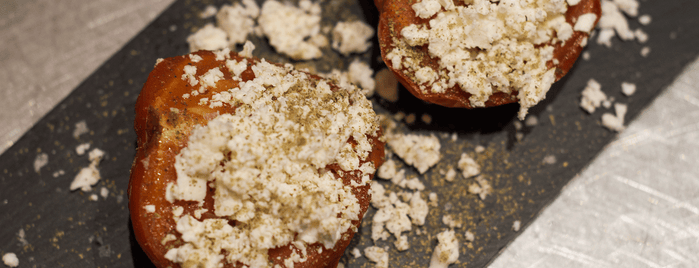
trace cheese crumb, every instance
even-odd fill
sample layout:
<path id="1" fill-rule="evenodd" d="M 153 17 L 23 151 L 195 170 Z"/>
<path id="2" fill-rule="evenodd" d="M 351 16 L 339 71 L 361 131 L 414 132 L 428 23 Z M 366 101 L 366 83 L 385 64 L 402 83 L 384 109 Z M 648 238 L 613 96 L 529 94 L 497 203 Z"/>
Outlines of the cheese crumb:
<path id="1" fill-rule="evenodd" d="M 474 159 L 473 159 L 465 153 L 462 153 L 462 154 L 459 161 L 458 162 L 458 167 L 462 172 L 463 177 L 465 178 L 469 178 L 477 175 L 480 174 L 480 166 L 476 163 Z"/>
<path id="2" fill-rule="evenodd" d="M 227 4 L 222 6 L 216 17 L 218 27 L 227 34 L 229 47 L 244 43 L 247 39 L 248 35 L 254 31 L 255 27 L 255 19 L 260 15 L 260 8 L 254 0 L 243 0 L 242 5 L 239 3 L 234 3 L 232 6 Z"/>
<path id="3" fill-rule="evenodd" d="M 105 200 L 108 197 L 109 191 L 107 188 L 103 187 L 100 190 L 100 196 L 104 198 Z"/>
<path id="4" fill-rule="evenodd" d="M 144 208 L 146 211 L 146 212 L 150 213 L 154 213 L 155 211 L 155 206 L 153 205 L 145 205 Z"/>
<path id="5" fill-rule="evenodd" d="M 389 259 L 388 252 L 382 248 L 375 246 L 371 246 L 364 249 L 364 253 L 368 260 L 377 264 L 374 266 L 377 268 L 388 268 L 389 264 Z"/>
<path id="6" fill-rule="evenodd" d="M 333 38 L 332 47 L 341 53 L 346 56 L 352 53 L 361 53 L 367 51 L 371 46 L 369 39 L 373 37 L 374 31 L 372 27 L 362 21 L 354 21 L 350 22 L 338 22 L 336 26 L 333 28 L 332 35 Z"/>
<path id="7" fill-rule="evenodd" d="M 355 248 L 357 247 L 353 248 L 351 252 L 353 257 L 355 258 L 359 258 L 363 256 L 362 255 L 361 251 L 357 248 Z"/>
<path id="8" fill-rule="evenodd" d="M 5 253 L 2 258 L 4 264 L 9 267 L 18 267 L 19 265 L 19 260 L 16 255 L 15 253 L 9 252 L 10 253 Z"/>
<path id="9" fill-rule="evenodd" d="M 614 106 L 616 114 L 617 115 L 613 115 L 609 113 L 604 113 L 602 116 L 602 124 L 607 128 L 614 131 L 620 132 L 625 129 L 624 122 L 624 118 L 628 108 L 626 104 L 619 103 L 615 103 Z"/>
<path id="10" fill-rule="evenodd" d="M 82 144 L 81 144 L 76 147 L 76 152 L 78 156 L 82 155 L 90 148 L 90 144 L 88 143 L 84 143 Z"/>
<path id="11" fill-rule="evenodd" d="M 438 163 L 441 158 L 440 150 L 441 146 L 438 138 L 433 135 L 428 136 L 424 135 L 410 134 L 393 134 L 387 136 L 387 143 L 396 154 L 408 164 L 414 166 L 420 174 L 424 174 L 428 169 Z"/>
<path id="12" fill-rule="evenodd" d="M 590 114 L 594 112 L 602 103 L 602 102 L 607 100 L 607 97 L 605 93 L 601 91 L 601 86 L 595 79 L 589 79 L 586 86 L 582 92 L 582 96 L 580 106 L 582 108 Z"/>
<path id="13" fill-rule="evenodd" d="M 438 243 L 433 252 L 430 262 L 430 268 L 447 268 L 450 264 L 454 263 L 458 260 L 459 254 L 459 243 L 455 236 L 454 230 L 448 230 L 442 232 L 437 235 Z"/>
<path id="14" fill-rule="evenodd" d="M 89 159 L 91 162 L 89 166 L 82 168 L 71 183 L 70 188 L 71 192 L 75 190 L 80 189 L 84 192 L 91 191 L 91 186 L 95 184 L 99 181 L 101 177 L 98 168 L 100 162 L 104 156 L 104 152 L 97 148 L 94 148 L 89 154 Z"/>
<path id="15" fill-rule="evenodd" d="M 209 23 L 188 37 L 187 40 L 191 52 L 202 50 L 219 50 L 227 47 L 228 45 L 227 35 L 226 32 L 214 26 L 213 24 Z"/>
<path id="16" fill-rule="evenodd" d="M 512 227 L 513 231 L 518 232 L 520 230 L 521 226 L 521 221 L 519 220 L 517 220 L 513 222 L 513 226 Z"/>
<path id="17" fill-rule="evenodd" d="M 580 16 L 575 24 L 576 25 L 572 28 L 576 31 L 579 31 L 589 33 L 591 32 L 594 26 L 597 19 L 597 15 L 593 13 L 588 13 Z"/>
<path id="18" fill-rule="evenodd" d="M 636 85 L 632 83 L 626 82 L 622 82 L 621 86 L 621 90 L 624 95 L 629 96 L 630 96 L 634 94 L 636 90 Z"/>
<path id="19" fill-rule="evenodd" d="M 279 52 L 287 55 L 296 60 L 309 60 L 319 58 L 322 54 L 319 46 L 311 42 L 307 38 L 313 39 L 314 36 L 321 35 L 320 30 L 321 12 L 319 3 L 312 3 L 308 0 L 303 0 L 299 2 L 300 7 L 296 7 L 288 4 L 283 4 L 275 0 L 269 0 L 264 3 L 258 21 L 261 30 L 267 37 L 271 45 Z"/>
<path id="20" fill-rule="evenodd" d="M 40 169 L 48 164 L 49 160 L 49 158 L 48 154 L 44 153 L 41 153 L 37 155 L 33 164 L 34 169 L 36 173 L 39 173 Z"/>

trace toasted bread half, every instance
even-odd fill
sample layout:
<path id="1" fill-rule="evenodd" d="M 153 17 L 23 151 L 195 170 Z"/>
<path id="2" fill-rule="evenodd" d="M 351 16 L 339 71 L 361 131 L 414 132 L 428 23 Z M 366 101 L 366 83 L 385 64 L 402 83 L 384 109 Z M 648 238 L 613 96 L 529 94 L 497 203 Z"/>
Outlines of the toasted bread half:
<path id="1" fill-rule="evenodd" d="M 241 83 L 256 78 L 251 66 L 262 61 L 255 58 L 246 58 L 234 53 L 223 55 L 205 51 L 199 51 L 192 54 L 159 60 L 144 86 L 136 104 L 135 128 L 137 135 L 137 152 L 132 166 L 129 187 L 129 206 L 135 237 L 152 262 L 158 267 L 201 267 L 191 262 L 177 263 L 165 257 L 168 251 L 186 244 L 177 228 L 177 217 L 192 216 L 199 220 L 227 218 L 215 215 L 214 182 L 207 183 L 207 192 L 203 202 L 180 200 L 168 200 L 168 186 L 177 182 L 176 159 L 182 150 L 187 147 L 193 129 L 205 125 L 220 114 L 236 114 L 236 105 L 225 104 L 215 107 L 201 102 L 202 97 L 210 99 L 215 94 L 238 87 Z M 357 170 L 343 170 L 337 163 L 324 167 L 323 172 L 329 171 L 346 186 L 351 186 L 351 191 L 358 201 L 360 208 L 359 218 L 352 221 L 352 227 L 345 231 L 332 248 L 326 248 L 319 243 L 307 245 L 304 251 L 291 244 L 268 249 L 268 267 L 279 265 L 286 268 L 285 262 L 293 253 L 304 256 L 304 261 L 294 262 L 294 267 L 336 267 L 345 249 L 349 244 L 369 204 L 370 198 L 370 186 Z M 224 76 L 204 93 L 192 93 L 198 89 L 183 78 L 185 66 L 196 66 L 196 78 L 217 67 Z M 380 130 L 372 136 L 367 135 L 372 148 L 367 157 L 359 160 L 361 165 L 370 161 L 377 169 L 384 160 L 384 143 L 379 140 Z M 239 61 L 247 60 L 247 68 L 235 77 L 225 64 L 228 59 Z M 242 267 L 244 263 L 222 259 L 223 267 Z M 333 92 L 344 90 L 326 80 Z M 309 73 L 308 79 L 315 81 L 326 81 Z M 239 224 L 235 220 L 229 220 L 228 225 L 235 226 Z M 356 146 L 356 141 L 349 139 L 347 143 Z M 223 251 L 220 255 L 227 258 L 227 252 Z M 181 206 L 180 213 L 173 212 Z"/>

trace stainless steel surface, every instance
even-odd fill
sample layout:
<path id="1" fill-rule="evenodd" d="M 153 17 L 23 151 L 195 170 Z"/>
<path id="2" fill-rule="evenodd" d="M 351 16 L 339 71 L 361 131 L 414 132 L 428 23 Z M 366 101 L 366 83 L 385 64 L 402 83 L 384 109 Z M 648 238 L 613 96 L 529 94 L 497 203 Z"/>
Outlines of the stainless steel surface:
<path id="1" fill-rule="evenodd" d="M 695 61 L 687 67 L 682 75 L 670 86 L 576 178 L 563 191 L 561 195 L 496 259 L 491 268 L 518 267 L 699 267 L 699 61 Z"/>
<path id="2" fill-rule="evenodd" d="M 490 267 L 699 267 L 699 143 L 699 62 L 694 62 L 680 78 L 671 86 L 603 152 L 579 177 L 575 178 L 556 201 L 504 251 Z M 0 59 L 2 63 L 0 79 L 5 82 L 0 91 L 0 152 L 5 150 L 46 113 L 167 6 L 173 0 L 62 0 L 0 0 Z"/>
<path id="3" fill-rule="evenodd" d="M 0 81 L 4 82 L 0 90 L 0 152 L 4 152 L 36 122 L 105 61 L 168 6 L 174 0 L 0 0 L 0 63 Z"/>

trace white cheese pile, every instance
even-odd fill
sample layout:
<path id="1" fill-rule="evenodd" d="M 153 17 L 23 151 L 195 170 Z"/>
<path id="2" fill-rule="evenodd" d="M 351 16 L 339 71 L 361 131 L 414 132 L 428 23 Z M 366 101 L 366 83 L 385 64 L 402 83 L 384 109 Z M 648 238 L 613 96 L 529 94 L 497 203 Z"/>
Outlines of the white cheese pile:
<path id="1" fill-rule="evenodd" d="M 251 67 L 255 75 L 253 80 L 240 82 L 239 86 L 216 94 L 212 98 L 220 105 L 237 106 L 235 114 L 224 114 L 193 130 L 187 146 L 176 156 L 177 183 L 168 184 L 166 199 L 171 202 L 182 200 L 203 202 L 209 183 L 215 187 L 214 214 L 222 218 L 199 220 L 189 215 L 176 214 L 177 231 L 182 234 L 183 245 L 169 250 L 165 258 L 177 263 L 198 263 L 205 267 L 216 267 L 224 257 L 223 251 L 228 253 L 226 259 L 230 262 L 238 261 L 252 267 L 269 267 L 267 250 L 291 243 L 304 253 L 307 245 L 318 242 L 329 250 L 352 225 L 351 220 L 359 220 L 360 206 L 350 186 L 345 186 L 325 167 L 335 163 L 345 172 L 354 172 L 361 179 L 361 184 L 369 183 L 369 175 L 376 172 L 372 162 L 364 162 L 372 149 L 367 135 L 377 135 L 378 121 L 371 104 L 356 87 L 344 88 L 334 92 L 326 82 L 313 80 L 305 73 L 293 70 L 290 65 L 279 67 L 263 60 Z M 240 80 L 239 76 L 245 68 L 246 60 L 240 62 L 230 59 L 225 63 L 234 80 Z M 307 258 L 295 253 L 285 263 L 288 267 Z M 228 224 L 229 219 L 238 223 L 234 226 Z M 356 147 L 347 142 L 351 139 L 356 142 Z"/>
<path id="2" fill-rule="evenodd" d="M 255 23 L 255 19 L 260 15 L 260 10 L 257 4 L 254 0 L 242 0 L 242 6 L 239 2 L 232 5 L 223 5 L 216 15 L 216 19 L 218 27 L 225 31 L 228 37 L 228 42 L 230 46 L 234 46 L 238 44 L 243 44 L 247 40 L 247 36 L 254 31 Z"/>
<path id="3" fill-rule="evenodd" d="M 322 54 L 320 47 L 327 45 L 327 40 L 320 32 L 321 8 L 319 3 L 313 3 L 308 0 L 301 0 L 298 7 L 293 6 L 288 4 L 284 4 L 274 0 L 268 0 L 262 6 L 262 10 L 258 20 L 259 25 L 262 32 L 268 38 L 270 43 L 278 52 L 283 53 L 297 60 L 307 60 L 319 58 Z"/>
<path id="4" fill-rule="evenodd" d="M 566 22 L 565 15 L 568 5 L 564 0 L 522 1 L 514 0 L 489 1 L 477 0 L 466 6 L 455 6 L 452 1 L 422 0 L 411 6 L 417 15 L 425 19 L 430 18 L 429 23 L 409 25 L 401 30 L 402 38 L 398 40 L 396 47 L 387 54 L 394 69 L 399 69 L 414 80 L 423 92 L 440 93 L 456 85 L 462 90 L 471 94 L 470 104 L 475 107 L 483 107 L 490 96 L 497 92 L 511 93 L 515 89 L 521 106 L 518 117 L 523 120 L 528 109 L 543 99 L 555 79 L 554 68 L 548 69 L 545 64 L 553 58 L 553 44 L 567 41 L 575 31 L 589 32 L 596 18 L 594 14 L 583 14 L 574 27 Z M 421 59 L 413 58 L 410 51 L 413 47 L 427 45 L 430 58 L 439 58 L 440 71 L 436 71 L 418 64 Z"/>

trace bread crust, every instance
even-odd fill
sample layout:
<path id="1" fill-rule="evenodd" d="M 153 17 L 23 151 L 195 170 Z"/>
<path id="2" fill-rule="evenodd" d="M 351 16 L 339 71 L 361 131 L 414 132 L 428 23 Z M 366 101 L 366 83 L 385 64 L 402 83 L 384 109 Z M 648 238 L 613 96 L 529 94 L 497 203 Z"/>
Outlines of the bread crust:
<path id="1" fill-rule="evenodd" d="M 373 0 L 380 14 L 378 26 L 378 38 L 380 46 L 381 55 L 388 68 L 394 73 L 398 81 L 410 92 L 417 97 L 425 101 L 447 107 L 474 108 L 469 101 L 471 94 L 460 89 L 458 85 L 449 88 L 443 93 L 424 92 L 420 90 L 418 84 L 409 77 L 402 71 L 394 69 L 387 55 L 395 46 L 394 41 L 398 39 L 403 28 L 413 24 L 429 23 L 429 19 L 423 19 L 417 16 L 412 8 L 415 1 L 405 0 Z M 559 43 L 554 45 L 553 58 L 558 60 L 559 64 L 555 66 L 552 60 L 546 63 L 548 68 L 556 68 L 555 73 L 556 81 L 560 80 L 572 67 L 582 51 L 584 42 L 589 37 L 588 33 L 575 31 L 570 39 L 563 44 Z M 580 15 L 588 13 L 593 13 L 597 15 L 596 24 L 601 14 L 601 5 L 599 0 L 582 0 L 579 4 L 569 7 L 566 13 L 566 21 L 573 26 Z M 486 108 L 516 102 L 518 91 L 514 90 L 509 94 L 498 92 L 494 93 L 485 104 Z M 420 66 L 427 66 L 435 70 L 439 69 L 439 58 L 433 58 L 428 55 L 427 44 L 417 49 L 420 55 L 415 57 L 422 59 Z M 463 5 L 462 1 L 456 5 Z"/>
<path id="2" fill-rule="evenodd" d="M 215 108 L 198 104 L 198 98 L 182 98 L 183 94 L 190 93 L 193 88 L 182 78 L 184 65 L 196 65 L 198 76 L 213 68 L 218 67 L 224 72 L 224 78 L 216 83 L 215 88 L 210 88 L 204 96 L 210 95 L 236 87 L 239 82 L 234 81 L 223 60 L 216 60 L 214 53 L 207 51 L 200 51 L 191 54 L 201 56 L 202 60 L 194 63 L 188 55 L 169 58 L 159 62 L 150 74 L 136 103 L 136 116 L 134 125 L 137 136 L 137 152 L 132 165 L 128 191 L 129 197 L 129 207 L 133 229 L 136 239 L 146 254 L 157 267 L 179 267 L 181 266 L 166 259 L 165 255 L 170 248 L 177 247 L 182 244 L 179 233 L 175 229 L 176 224 L 172 210 L 174 206 L 184 207 L 184 215 L 194 215 L 194 211 L 201 208 L 197 202 L 177 200 L 173 203 L 166 200 L 166 188 L 169 183 L 175 183 L 177 178 L 174 166 L 176 156 L 187 144 L 189 135 L 195 126 L 204 125 L 219 114 L 234 113 L 236 108 L 226 105 Z M 351 227 L 331 250 L 325 249 L 317 243 L 308 246 L 308 259 L 304 262 L 295 263 L 295 267 L 336 267 L 345 249 L 349 244 L 354 234 Z M 353 193 L 359 201 L 361 209 L 360 219 L 352 222 L 358 229 L 362 217 L 368 208 L 370 197 L 369 191 L 370 185 L 353 187 Z M 377 168 L 384 160 L 384 143 L 379 140 L 380 131 L 377 136 L 371 137 L 372 150 L 365 162 L 373 162 Z M 283 261 L 295 250 L 300 253 L 295 247 L 289 245 L 269 250 L 269 261 L 284 267 Z M 340 177 L 337 171 L 341 169 L 336 163 L 327 167 L 346 185 L 350 185 L 351 180 L 359 184 L 362 180 L 351 172 L 343 172 L 344 176 Z M 213 189 L 209 187 L 203 207 L 209 210 L 201 215 L 201 219 L 217 218 L 213 211 Z M 248 69 L 241 74 L 242 81 L 246 81 L 255 78 L 249 64 Z M 162 243 L 167 234 L 175 235 L 176 240 Z M 225 263 L 223 267 L 242 267 L 242 263 Z M 240 61 L 244 58 L 235 53 L 230 53 L 230 58 Z M 155 212 L 151 213 L 146 210 L 145 205 L 155 205 Z M 254 58 L 247 58 L 248 62 L 259 62 Z M 322 79 L 316 76 L 311 75 L 312 79 Z M 333 85 L 333 90 L 341 90 Z"/>

